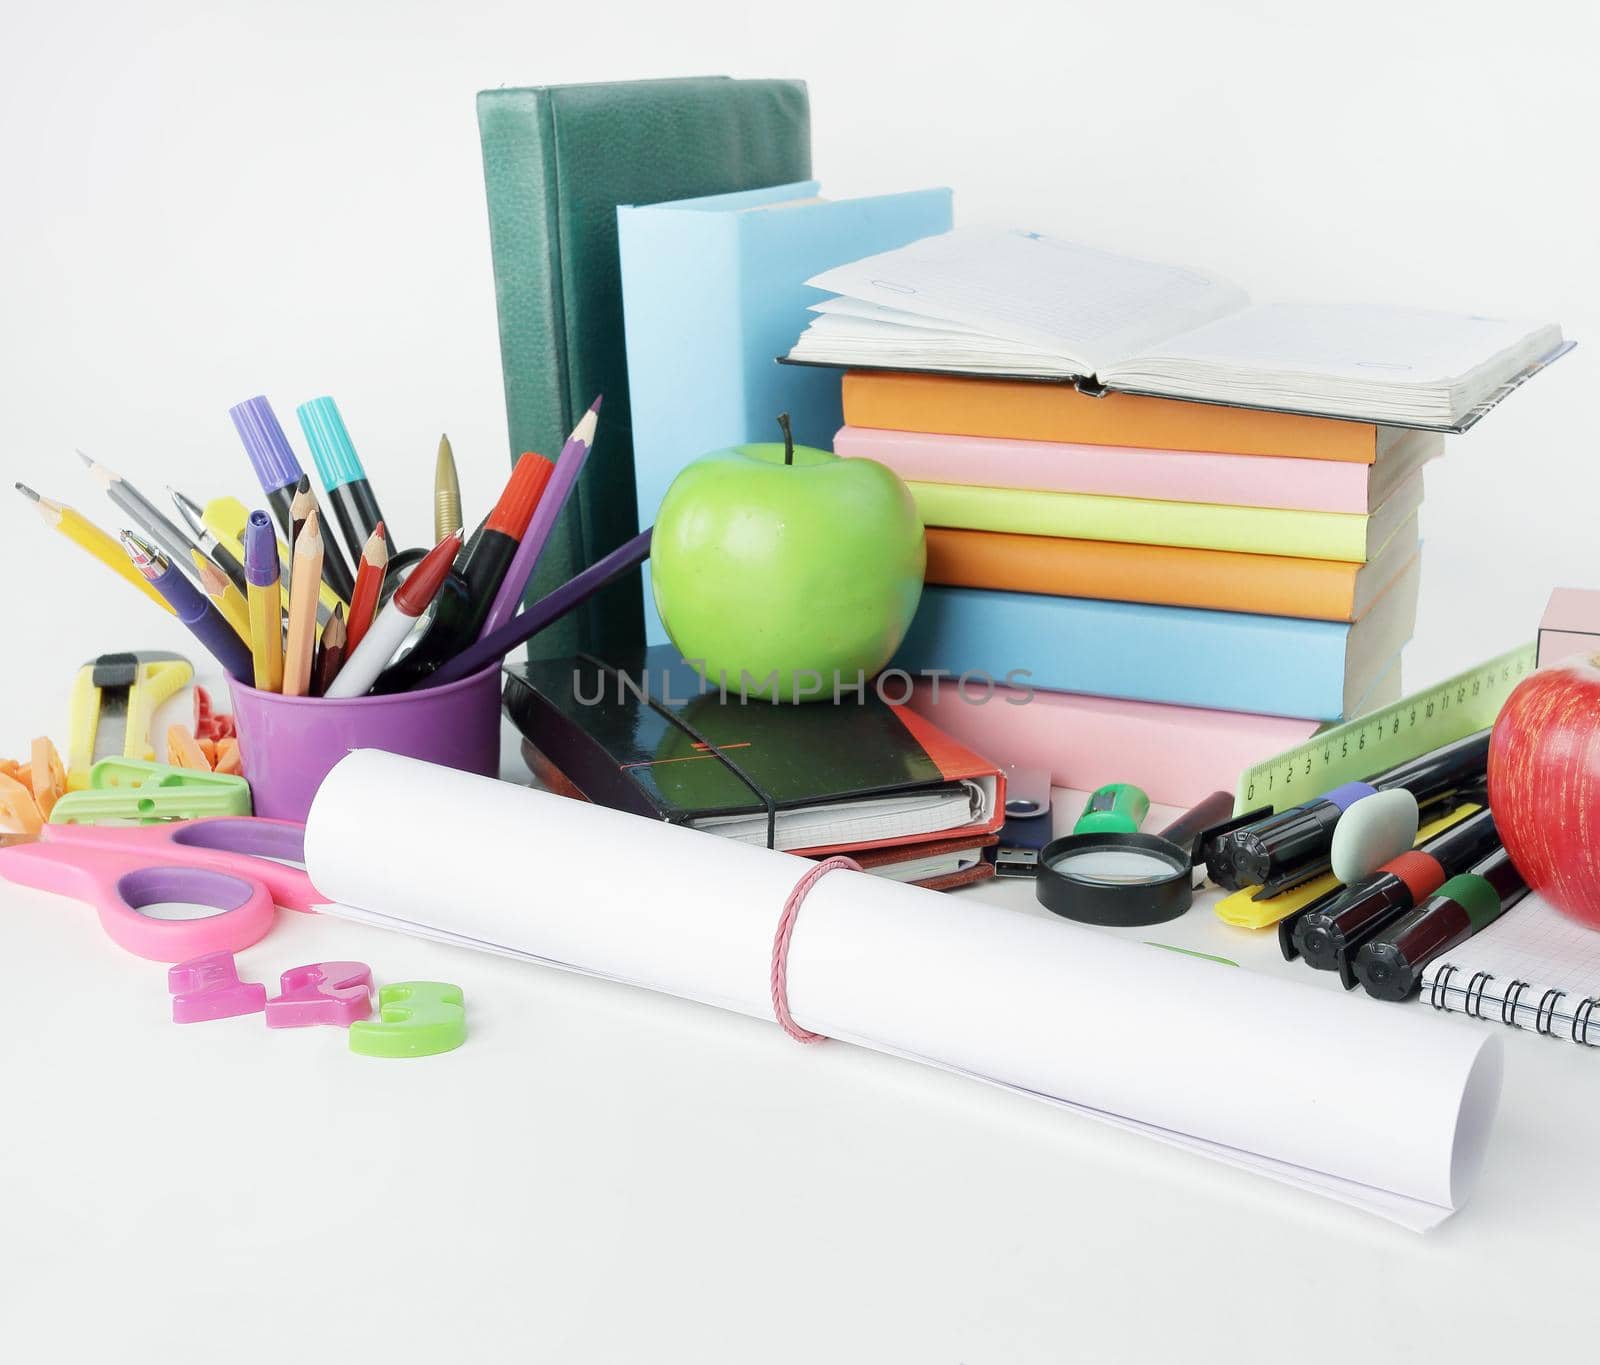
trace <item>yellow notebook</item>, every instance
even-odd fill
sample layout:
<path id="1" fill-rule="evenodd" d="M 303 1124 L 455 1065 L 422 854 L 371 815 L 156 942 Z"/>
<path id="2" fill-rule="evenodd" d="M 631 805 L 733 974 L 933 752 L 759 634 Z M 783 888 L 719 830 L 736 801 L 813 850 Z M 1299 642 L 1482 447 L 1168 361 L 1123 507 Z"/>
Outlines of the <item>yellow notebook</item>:
<path id="1" fill-rule="evenodd" d="M 1364 564 L 1421 505 L 1422 475 L 1420 469 L 1370 515 L 1176 502 L 913 481 L 908 484 L 925 525 L 1017 534 L 1194 548 Z"/>

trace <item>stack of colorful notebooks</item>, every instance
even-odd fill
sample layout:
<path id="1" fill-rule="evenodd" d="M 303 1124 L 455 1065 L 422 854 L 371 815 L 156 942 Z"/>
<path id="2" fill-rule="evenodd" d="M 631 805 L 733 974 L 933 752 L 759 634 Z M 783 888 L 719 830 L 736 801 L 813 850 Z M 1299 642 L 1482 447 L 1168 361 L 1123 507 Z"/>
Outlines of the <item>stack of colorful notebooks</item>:
<path id="1" fill-rule="evenodd" d="M 1254 302 L 1242 287 L 1207 269 L 1133 258 L 1026 229 L 970 228 L 939 234 L 815 275 L 806 283 L 828 294 L 784 360 L 846 369 L 840 454 L 880 458 L 910 480 L 931 534 L 928 592 L 896 663 L 904 669 L 975 675 L 966 688 L 927 688 L 923 704 L 946 729 L 997 760 L 1051 770 L 1056 782 L 1089 789 L 1111 779 L 1138 783 L 1156 800 L 1179 803 L 1232 784 L 1240 769 L 1304 738 L 1321 721 L 1358 714 L 1399 694 L 1398 656 L 1415 620 L 1421 466 L 1439 450 L 1440 431 L 1464 432 L 1507 395 L 1570 348 L 1558 325 L 1386 305 Z M 1010 676 L 1037 693 L 981 700 L 986 678 Z"/>
<path id="2" fill-rule="evenodd" d="M 1157 800 L 1183 804 L 1233 781 L 1242 767 L 1304 740 L 1323 721 L 1360 713 L 1399 695 L 1399 652 L 1412 631 L 1417 600 L 1422 466 L 1443 449 L 1439 434 L 1343 420 L 1113 393 L 1097 398 L 1065 384 L 937 374 L 854 371 L 843 378 L 845 425 L 834 442 L 840 456 L 876 458 L 908 481 L 928 528 L 928 588 L 895 665 L 909 672 L 947 674 L 940 688 L 921 683 L 915 704 L 965 743 L 1001 762 L 1050 770 L 1056 783 L 1085 789 L 1113 780 L 1137 782 Z"/>

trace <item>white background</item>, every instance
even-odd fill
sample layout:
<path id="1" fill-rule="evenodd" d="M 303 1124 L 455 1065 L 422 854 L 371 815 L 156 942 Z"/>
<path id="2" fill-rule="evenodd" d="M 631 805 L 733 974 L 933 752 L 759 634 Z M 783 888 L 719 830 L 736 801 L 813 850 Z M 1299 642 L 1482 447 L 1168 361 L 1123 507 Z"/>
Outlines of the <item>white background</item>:
<path id="1" fill-rule="evenodd" d="M 251 486 L 226 408 L 264 390 L 286 418 L 308 396 L 335 394 L 402 541 L 422 539 L 437 434 L 451 433 L 470 509 L 493 496 L 508 456 L 473 95 L 480 87 L 718 72 L 805 77 L 811 88 L 816 173 L 833 196 L 949 183 L 961 222 L 1008 221 L 1229 273 L 1257 297 L 1364 298 L 1560 320 L 1581 346 L 1429 469 L 1422 613 L 1405 672 L 1413 688 L 1530 636 L 1550 586 L 1600 586 L 1595 554 L 1600 308 L 1595 160 L 1600 22 L 1584 3 L 1018 5 L 387 3 L 6 4 L 0 118 L 0 469 L 107 522 L 113 518 L 71 454 L 80 445 L 155 495 L 169 482 L 202 499 Z M 843 1047 L 802 1050 L 746 1021 L 336 925 L 292 924 L 246 960 L 263 975 L 320 955 L 367 956 L 384 979 L 437 973 L 467 986 L 476 1035 L 453 1060 L 353 1069 L 336 1037 L 271 1035 L 246 1021 L 182 1031 L 165 1022 L 159 971 L 116 954 L 82 916 L 36 897 L 0 903 L 0 960 L 30 987 L 0 1046 L 0 1350 L 44 1361 L 94 1343 L 108 1360 L 264 1359 L 272 1350 L 473 1351 L 483 1360 L 1137 1360 L 1185 1349 L 1216 1358 L 1522 1354 L 1583 1320 L 1585 1171 L 1595 1058 L 1512 1036 L 1507 1107 L 1478 1202 L 1428 1240 L 1070 1118 Z M 11 494 L 1 498 L 0 754 L 44 730 L 64 739 L 66 689 L 80 662 L 106 649 L 185 645 L 173 626 L 44 528 Z M 394 811 L 397 834 L 425 835 L 426 812 Z"/>

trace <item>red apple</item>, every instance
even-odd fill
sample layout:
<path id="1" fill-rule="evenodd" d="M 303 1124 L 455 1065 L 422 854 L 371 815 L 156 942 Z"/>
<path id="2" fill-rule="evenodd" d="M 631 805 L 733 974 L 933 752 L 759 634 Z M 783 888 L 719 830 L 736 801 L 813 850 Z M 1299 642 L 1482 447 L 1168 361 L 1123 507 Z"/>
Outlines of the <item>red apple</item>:
<path id="1" fill-rule="evenodd" d="M 1494 725 L 1488 757 L 1488 798 L 1503 844 L 1530 887 L 1567 914 L 1600 929 L 1600 655 L 1580 655 L 1540 669 L 1521 682 L 1506 701 Z"/>

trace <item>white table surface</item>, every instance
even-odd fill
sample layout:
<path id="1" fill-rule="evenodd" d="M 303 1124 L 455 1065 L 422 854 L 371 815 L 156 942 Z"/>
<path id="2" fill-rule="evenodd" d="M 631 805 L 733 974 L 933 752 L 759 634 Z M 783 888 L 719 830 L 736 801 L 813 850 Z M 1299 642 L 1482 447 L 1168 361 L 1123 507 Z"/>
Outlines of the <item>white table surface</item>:
<path id="1" fill-rule="evenodd" d="M 0 1352 L 7 1360 L 278 1361 L 291 1357 L 657 1362 L 1148 1361 L 1174 1355 L 1251 1360 L 1524 1359 L 1593 1327 L 1600 1058 L 1569 1044 L 1506 1031 L 1507 1084 L 1483 1179 L 1470 1205 L 1436 1232 L 1420 1237 L 1360 1212 L 1001 1091 L 843 1044 L 798 1047 L 770 1025 L 641 991 L 284 910 L 272 934 L 239 958 L 255 980 L 316 959 L 363 959 L 381 980 L 444 979 L 464 987 L 471 1036 L 454 1054 L 396 1063 L 353 1056 L 341 1030 L 267 1031 L 258 1015 L 181 1028 L 171 1023 L 163 967 L 127 956 L 104 938 L 88 906 L 0 884 L 0 944 L 9 1016 L 0 1034 Z M 1271 937 L 1226 929 L 1209 912 L 1211 896 L 1158 936 L 1332 990 L 1331 978 L 1282 964 Z M 45 728 L 64 738 L 65 678 L 9 683 L 5 734 Z M 1028 883 L 993 883 L 971 892 L 1037 914 Z M 396 840 L 426 840 L 426 811 L 393 811 Z M 1058 792 L 1057 823 L 1070 823 L 1077 802 Z"/>

